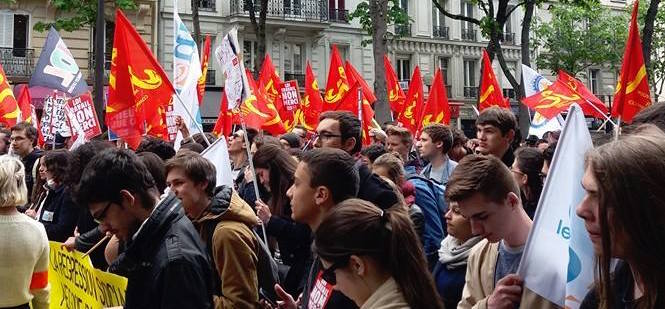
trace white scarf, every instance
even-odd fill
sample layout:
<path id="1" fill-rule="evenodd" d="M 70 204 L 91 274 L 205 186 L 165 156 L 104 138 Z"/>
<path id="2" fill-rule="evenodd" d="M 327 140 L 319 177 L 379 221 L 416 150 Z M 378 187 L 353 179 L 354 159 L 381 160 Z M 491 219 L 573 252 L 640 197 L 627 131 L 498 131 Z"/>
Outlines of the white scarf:
<path id="1" fill-rule="evenodd" d="M 467 259 L 470 253 L 471 248 L 479 242 L 483 238 L 480 236 L 476 236 L 469 239 L 460 245 L 460 240 L 449 235 L 443 239 L 439 251 L 439 261 L 447 267 L 447 269 L 453 269 L 467 265 Z"/>

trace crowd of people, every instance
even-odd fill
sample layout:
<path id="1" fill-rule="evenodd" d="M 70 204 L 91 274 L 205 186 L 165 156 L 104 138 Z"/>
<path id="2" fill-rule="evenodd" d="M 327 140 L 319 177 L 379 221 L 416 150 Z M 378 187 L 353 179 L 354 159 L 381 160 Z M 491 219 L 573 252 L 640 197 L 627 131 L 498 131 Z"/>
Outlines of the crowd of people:
<path id="1" fill-rule="evenodd" d="M 478 114 L 475 137 L 469 138 L 459 129 L 440 124 L 428 125 L 416 136 L 403 127 L 390 124 L 370 130 L 371 145 L 363 147 L 361 123 L 352 113 L 335 111 L 322 113 L 317 128 L 310 132 L 299 126 L 277 138 L 253 128 L 237 129 L 227 138 L 233 186 L 217 184 L 216 164 L 200 154 L 216 136 L 190 133 L 180 124 L 184 139 L 177 152 L 171 143 L 147 136 L 135 152 L 103 140 L 93 140 L 69 151 L 66 142 L 39 149 L 36 129 L 27 122 L 0 129 L 0 284 L 0 308 L 49 308 L 48 240 L 60 242 L 68 249 L 89 252 L 94 267 L 129 278 L 125 298 L 125 308 L 559 308 L 526 287 L 516 274 L 556 149 L 559 131 L 521 139 L 513 112 L 493 106 Z M 587 195 L 577 207 L 577 215 L 584 220 L 596 257 L 596 281 L 580 308 L 665 308 L 665 268 L 659 263 L 665 252 L 665 109 L 661 103 L 643 110 L 615 141 L 597 140 L 596 147 L 587 153 L 582 184 Z"/>

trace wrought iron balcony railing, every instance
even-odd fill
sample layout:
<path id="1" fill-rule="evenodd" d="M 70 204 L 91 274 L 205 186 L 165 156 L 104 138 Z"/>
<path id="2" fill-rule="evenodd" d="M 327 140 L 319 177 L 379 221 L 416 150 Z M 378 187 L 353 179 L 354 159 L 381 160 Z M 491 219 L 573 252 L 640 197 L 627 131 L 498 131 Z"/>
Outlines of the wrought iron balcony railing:
<path id="1" fill-rule="evenodd" d="M 477 98 L 478 96 L 478 87 L 476 86 L 465 86 L 464 89 L 464 98 Z"/>
<path id="2" fill-rule="evenodd" d="M 467 29 L 462 28 L 461 33 L 462 40 L 467 41 L 476 41 L 476 30 L 471 28 Z"/>
<path id="3" fill-rule="evenodd" d="M 438 38 L 447 39 L 445 40 L 449 39 L 449 27 L 443 26 L 434 26 L 433 29 L 433 37 Z"/>
<path id="4" fill-rule="evenodd" d="M 0 47 L 0 63 L 8 77 L 31 77 L 35 62 L 34 55 L 34 49 L 18 48 L 10 48 Z"/>
<path id="5" fill-rule="evenodd" d="M 268 18 L 279 18 L 315 22 L 327 22 L 329 19 L 329 13 L 328 2 L 324 0 L 269 0 L 266 13 Z M 230 16 L 249 16 L 249 12 L 251 7 L 251 2 L 246 0 L 231 0 L 230 7 Z M 253 1 L 256 16 L 259 16 L 260 9 L 260 5 L 259 1 Z"/>

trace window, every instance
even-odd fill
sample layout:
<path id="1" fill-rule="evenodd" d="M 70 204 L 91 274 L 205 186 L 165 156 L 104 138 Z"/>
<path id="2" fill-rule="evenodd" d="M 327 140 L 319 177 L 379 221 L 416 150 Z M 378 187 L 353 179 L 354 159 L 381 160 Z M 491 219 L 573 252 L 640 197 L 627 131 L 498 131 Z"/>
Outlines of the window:
<path id="1" fill-rule="evenodd" d="M 284 46 L 284 71 L 290 73 L 299 74 L 303 74 L 303 62 L 305 58 L 304 55 L 304 48 L 303 44 L 298 43 L 292 44 L 287 42 Z"/>
<path id="2" fill-rule="evenodd" d="M 396 61 L 397 65 L 397 73 L 399 81 L 409 81 L 411 77 L 410 57 L 406 55 L 402 55 L 404 56 L 398 56 Z"/>
<path id="3" fill-rule="evenodd" d="M 589 72 L 589 88 L 593 94 L 599 94 L 599 85 L 600 71 L 597 69 L 590 69 Z"/>
<path id="4" fill-rule="evenodd" d="M 284 0 L 283 4 L 284 8 L 284 11 L 285 15 L 301 15 L 301 0 Z"/>
<path id="5" fill-rule="evenodd" d="M 439 9 L 432 3 L 432 14 L 433 22 L 432 20 L 433 28 L 433 37 L 448 38 L 448 29 L 445 24 L 445 15 L 439 11 Z M 445 0 L 436 0 L 445 10 L 446 7 Z"/>
<path id="6" fill-rule="evenodd" d="M 465 59 L 463 63 L 464 69 L 464 98 L 473 98 L 477 97 L 477 92 L 475 72 L 476 72 L 477 60 Z"/>
<path id="7" fill-rule="evenodd" d="M 350 51 L 349 53 L 350 48 L 349 45 L 336 45 L 337 48 L 341 57 L 342 61 L 349 60 L 350 60 Z"/>
<path id="8" fill-rule="evenodd" d="M 408 4 L 409 0 L 399 0 L 399 7 L 402 9 L 408 14 L 409 10 L 408 9 Z"/>
<path id="9" fill-rule="evenodd" d="M 12 12 L 4 12 L 0 12 L 0 47 L 5 47 L 14 48 L 13 52 L 14 56 L 21 57 L 25 57 L 25 50 L 28 46 L 29 22 L 29 15 L 15 14 Z"/>
<path id="10" fill-rule="evenodd" d="M 198 0 L 199 6 L 199 7 L 201 10 L 212 11 L 216 10 L 215 1 L 216 0 Z"/>
<path id="11" fill-rule="evenodd" d="M 467 21 L 461 21 L 461 34 L 462 40 L 472 41 L 476 41 L 476 34 L 472 23 Z M 460 4 L 460 10 L 462 15 L 473 18 L 474 16 L 474 12 L 475 8 L 472 2 L 462 1 Z"/>
<path id="12" fill-rule="evenodd" d="M 512 18 L 512 14 L 508 16 L 504 25 L 504 33 L 512 33 L 512 21 L 511 23 Z M 506 11 L 507 13 L 511 11 L 514 7 L 513 5 L 508 5 Z"/>
<path id="13" fill-rule="evenodd" d="M 245 68 L 251 70 L 249 71 L 254 71 L 255 69 L 255 60 L 257 53 L 257 43 L 258 42 L 254 41 L 245 40 L 243 43 L 243 59 L 245 67 Z"/>
<path id="14" fill-rule="evenodd" d="M 450 85 L 450 79 L 448 74 L 449 70 L 450 57 L 439 57 L 438 60 L 438 65 L 444 79 L 444 83 L 447 85 Z"/>

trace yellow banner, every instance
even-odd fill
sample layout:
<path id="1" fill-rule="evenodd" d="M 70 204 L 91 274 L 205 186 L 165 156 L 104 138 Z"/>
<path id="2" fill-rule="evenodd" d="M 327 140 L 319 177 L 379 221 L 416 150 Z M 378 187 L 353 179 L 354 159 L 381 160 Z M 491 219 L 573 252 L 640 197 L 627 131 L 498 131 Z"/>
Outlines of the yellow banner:
<path id="1" fill-rule="evenodd" d="M 89 257 L 84 258 L 82 253 L 76 251 L 68 252 L 59 242 L 50 242 L 49 271 L 48 277 L 51 288 L 50 308 L 65 309 L 98 309 L 124 305 L 127 282 L 126 278 L 102 271 L 94 268 Z"/>

